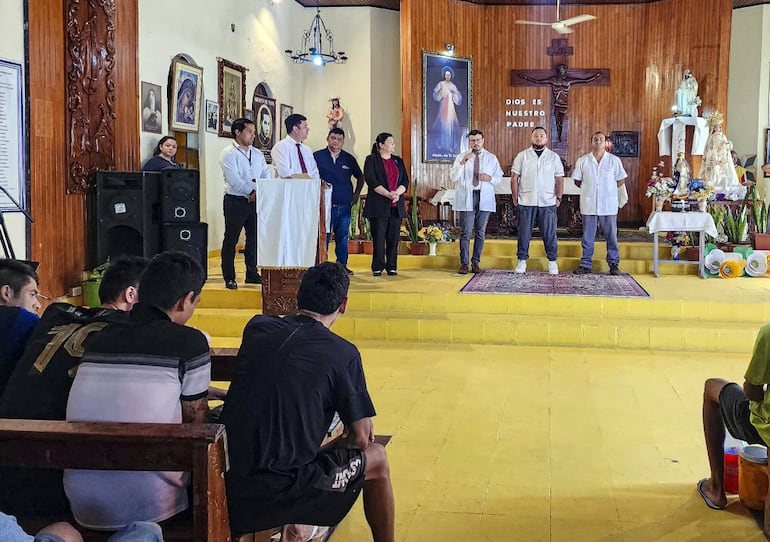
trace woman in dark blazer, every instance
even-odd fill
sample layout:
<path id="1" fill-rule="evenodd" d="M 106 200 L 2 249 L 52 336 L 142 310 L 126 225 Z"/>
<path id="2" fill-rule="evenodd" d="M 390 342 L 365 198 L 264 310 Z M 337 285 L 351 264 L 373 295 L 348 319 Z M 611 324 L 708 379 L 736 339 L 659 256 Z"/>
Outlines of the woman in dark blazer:
<path id="1" fill-rule="evenodd" d="M 364 217 L 370 220 L 373 243 L 373 257 L 371 267 L 374 276 L 381 276 L 384 270 L 389 276 L 397 275 L 397 260 L 401 223 L 406 214 L 403 195 L 409 187 L 409 181 L 403 159 L 393 154 L 396 147 L 391 133 L 379 133 L 372 148 L 372 153 L 365 159 L 364 174 L 368 189 L 364 211 Z"/>

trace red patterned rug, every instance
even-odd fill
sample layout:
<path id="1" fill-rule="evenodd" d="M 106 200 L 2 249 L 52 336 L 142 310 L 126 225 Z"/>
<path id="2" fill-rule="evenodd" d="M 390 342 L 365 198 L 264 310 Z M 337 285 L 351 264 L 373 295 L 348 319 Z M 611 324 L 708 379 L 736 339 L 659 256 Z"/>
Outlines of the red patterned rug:
<path id="1" fill-rule="evenodd" d="M 646 290 L 628 273 L 615 276 L 603 273 L 595 273 L 584 275 L 576 275 L 569 273 L 551 275 L 543 271 L 529 271 L 524 274 L 517 274 L 510 270 L 483 270 L 468 281 L 459 293 L 488 294 L 554 295 L 573 296 L 619 297 L 650 297 Z"/>

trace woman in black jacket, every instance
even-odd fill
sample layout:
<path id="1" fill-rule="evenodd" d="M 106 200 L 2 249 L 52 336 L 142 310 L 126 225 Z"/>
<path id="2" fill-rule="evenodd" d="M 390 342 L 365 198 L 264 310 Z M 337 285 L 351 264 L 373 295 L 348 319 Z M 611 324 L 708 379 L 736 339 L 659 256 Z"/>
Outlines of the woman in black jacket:
<path id="1" fill-rule="evenodd" d="M 373 243 L 373 256 L 371 268 L 374 276 L 381 276 L 383 271 L 392 276 L 397 274 L 397 260 L 401 222 L 406 215 L 403 195 L 409 187 L 409 181 L 402 157 L 392 154 L 396 147 L 391 133 L 380 133 L 376 139 L 370 155 L 365 159 L 364 174 L 368 189 L 363 216 L 370 220 Z"/>

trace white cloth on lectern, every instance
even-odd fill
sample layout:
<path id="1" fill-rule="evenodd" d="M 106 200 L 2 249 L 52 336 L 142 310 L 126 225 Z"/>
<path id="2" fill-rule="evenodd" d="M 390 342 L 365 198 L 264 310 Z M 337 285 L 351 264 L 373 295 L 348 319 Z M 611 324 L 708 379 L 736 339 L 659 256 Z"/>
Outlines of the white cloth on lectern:
<path id="1" fill-rule="evenodd" d="M 319 181 L 314 179 L 257 179 L 257 264 L 261 267 L 309 267 L 314 266 L 317 250 L 320 196 Z"/>
<path id="2" fill-rule="evenodd" d="M 332 186 L 327 186 L 329 187 L 324 188 L 325 220 L 325 230 L 326 234 L 331 233 L 331 220 L 332 198 Z"/>

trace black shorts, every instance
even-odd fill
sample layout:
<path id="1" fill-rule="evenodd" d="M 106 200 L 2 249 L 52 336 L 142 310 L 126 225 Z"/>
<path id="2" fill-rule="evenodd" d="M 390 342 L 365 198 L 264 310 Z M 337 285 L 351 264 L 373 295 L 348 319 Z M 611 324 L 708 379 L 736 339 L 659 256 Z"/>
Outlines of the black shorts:
<path id="1" fill-rule="evenodd" d="M 304 469 L 290 490 L 282 494 L 268 492 L 263 493 L 259 487 L 249 488 L 243 484 L 261 484 L 257 477 L 251 480 L 229 479 L 227 484 L 233 483 L 232 495 L 228 484 L 228 504 L 231 528 L 235 533 L 242 534 L 260 531 L 287 524 L 302 524 L 326 526 L 336 526 L 345 517 L 361 493 L 365 480 L 366 460 L 365 451 L 356 449 L 330 449 L 319 452 L 314 461 Z"/>
<path id="2" fill-rule="evenodd" d="M 758 444 L 768 446 L 759 435 L 756 429 L 750 421 L 749 400 L 744 393 L 742 387 L 735 383 L 729 383 L 724 386 L 720 392 L 719 397 L 720 412 L 725 425 L 728 431 L 734 438 L 748 442 L 750 444 Z"/>

